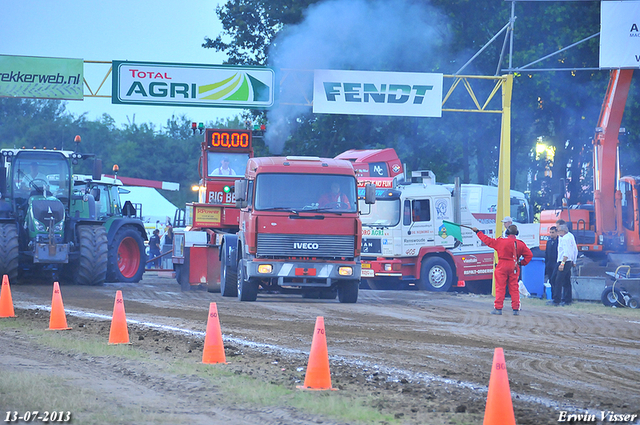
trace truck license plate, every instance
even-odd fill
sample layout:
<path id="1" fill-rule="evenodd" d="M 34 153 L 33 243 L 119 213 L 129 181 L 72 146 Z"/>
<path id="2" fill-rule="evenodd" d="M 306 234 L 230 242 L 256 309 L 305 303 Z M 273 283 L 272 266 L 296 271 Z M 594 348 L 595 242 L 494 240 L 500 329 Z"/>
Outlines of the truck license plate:
<path id="1" fill-rule="evenodd" d="M 374 270 L 368 269 L 361 269 L 361 277 L 375 277 L 375 273 Z"/>

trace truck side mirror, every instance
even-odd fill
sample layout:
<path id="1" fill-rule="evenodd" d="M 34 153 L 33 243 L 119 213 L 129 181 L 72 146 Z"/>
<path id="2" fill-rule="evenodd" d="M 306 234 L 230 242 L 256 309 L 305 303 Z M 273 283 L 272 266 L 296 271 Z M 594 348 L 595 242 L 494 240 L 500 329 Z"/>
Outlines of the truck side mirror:
<path id="1" fill-rule="evenodd" d="M 368 183 L 365 186 L 365 204 L 369 204 L 370 205 L 375 203 L 376 199 L 376 188 L 374 184 Z"/>
<path id="2" fill-rule="evenodd" d="M 92 178 L 94 180 L 100 180 L 102 176 L 102 160 L 97 158 L 95 158 L 93 163 Z"/>
<path id="3" fill-rule="evenodd" d="M 235 199 L 237 208 L 241 208 L 246 207 L 247 203 L 246 201 L 247 197 L 247 180 L 243 179 L 235 180 L 234 187 Z"/>

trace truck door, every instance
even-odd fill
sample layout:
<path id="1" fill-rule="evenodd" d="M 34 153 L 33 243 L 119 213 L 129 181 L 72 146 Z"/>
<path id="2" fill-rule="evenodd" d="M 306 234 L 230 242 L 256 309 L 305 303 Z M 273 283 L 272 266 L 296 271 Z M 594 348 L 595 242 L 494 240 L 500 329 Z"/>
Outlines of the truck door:
<path id="1" fill-rule="evenodd" d="M 423 199 L 404 200 L 403 207 L 403 225 L 402 246 L 404 255 L 416 255 L 422 246 L 433 246 L 435 243 L 435 233 L 431 198 Z"/>

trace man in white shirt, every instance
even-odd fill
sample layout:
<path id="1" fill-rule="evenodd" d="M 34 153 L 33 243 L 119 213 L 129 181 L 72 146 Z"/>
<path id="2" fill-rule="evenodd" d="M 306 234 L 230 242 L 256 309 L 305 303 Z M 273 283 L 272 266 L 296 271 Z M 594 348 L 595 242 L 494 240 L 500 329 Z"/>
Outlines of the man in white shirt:
<path id="1" fill-rule="evenodd" d="M 221 161 L 221 166 L 215 169 L 214 169 L 210 175 L 236 175 L 235 171 L 231 168 L 229 166 L 230 161 L 227 157 L 223 157 Z"/>
<path id="2" fill-rule="evenodd" d="M 568 305 L 572 303 L 571 270 L 577 259 L 578 251 L 576 242 L 574 236 L 569 232 L 567 224 L 561 224 L 558 228 L 558 265 L 555 280 L 555 290 L 553 291 L 553 305 Z"/>
<path id="3" fill-rule="evenodd" d="M 38 189 L 42 189 L 43 185 L 48 186 L 48 181 L 46 176 L 42 173 L 38 171 L 38 163 L 33 161 L 30 165 L 30 172 L 27 174 L 25 174 L 22 180 L 21 185 L 23 189 L 30 189 L 35 190 L 36 188 L 31 183 L 33 182 Z"/>
<path id="4" fill-rule="evenodd" d="M 504 226 L 504 231 L 503 229 L 502 237 L 508 237 L 507 230 L 513 223 L 513 219 L 509 216 L 507 216 L 503 218 L 502 222 Z"/>

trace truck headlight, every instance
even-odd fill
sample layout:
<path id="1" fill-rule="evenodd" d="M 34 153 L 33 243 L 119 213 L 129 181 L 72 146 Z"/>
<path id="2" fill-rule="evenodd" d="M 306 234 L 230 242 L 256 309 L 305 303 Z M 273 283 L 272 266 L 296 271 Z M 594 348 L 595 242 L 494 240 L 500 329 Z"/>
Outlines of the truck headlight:
<path id="1" fill-rule="evenodd" d="M 265 274 L 271 273 L 273 268 L 272 269 L 272 265 L 268 264 L 260 264 L 258 267 L 258 273 Z"/>
<path id="2" fill-rule="evenodd" d="M 40 222 L 36 220 L 34 220 L 35 229 L 38 231 L 43 231 L 41 232 L 47 231 L 46 227 Z"/>
<path id="3" fill-rule="evenodd" d="M 353 274 L 353 268 L 349 266 L 341 266 L 343 267 L 339 267 L 338 271 L 339 275 L 344 276 L 352 276 Z"/>

